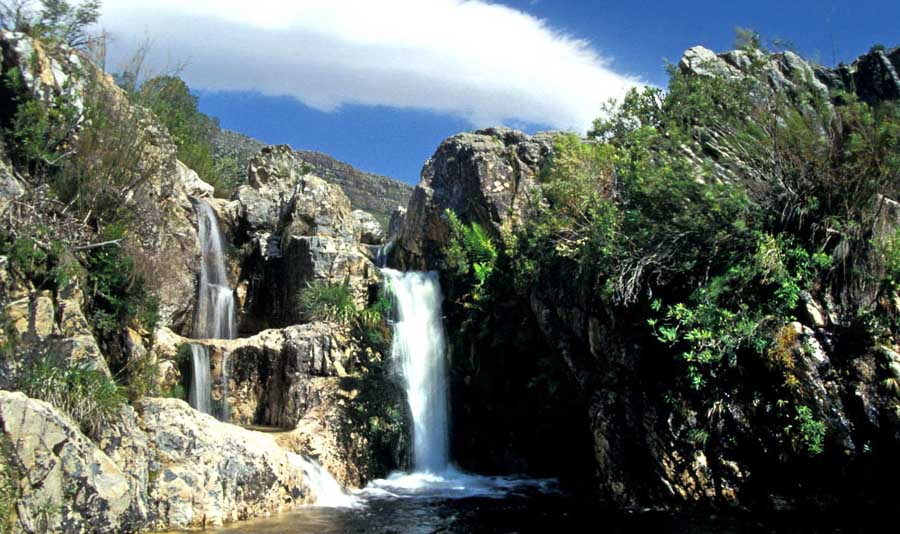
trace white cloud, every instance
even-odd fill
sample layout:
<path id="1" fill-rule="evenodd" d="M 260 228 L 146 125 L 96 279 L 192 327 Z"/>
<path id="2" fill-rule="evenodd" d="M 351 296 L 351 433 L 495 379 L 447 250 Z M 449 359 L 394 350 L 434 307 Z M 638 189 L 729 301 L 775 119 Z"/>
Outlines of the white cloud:
<path id="1" fill-rule="evenodd" d="M 104 0 L 102 25 L 113 37 L 108 65 L 120 65 L 145 34 L 153 40 L 150 62 L 159 68 L 172 59 L 188 61 L 182 75 L 191 87 L 210 90 L 240 90 L 291 96 L 314 108 L 330 112 L 348 104 L 430 110 L 464 117 L 477 126 L 516 122 L 539 123 L 562 129 L 585 130 L 609 98 L 618 97 L 640 81 L 614 72 L 606 61 L 586 42 L 563 34 L 533 16 L 507 7 L 476 0 Z"/>

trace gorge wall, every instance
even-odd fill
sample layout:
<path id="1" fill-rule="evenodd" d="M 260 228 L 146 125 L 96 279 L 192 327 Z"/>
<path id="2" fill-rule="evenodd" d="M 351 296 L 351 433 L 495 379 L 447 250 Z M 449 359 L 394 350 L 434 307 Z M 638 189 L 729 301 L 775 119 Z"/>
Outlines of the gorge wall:
<path id="1" fill-rule="evenodd" d="M 463 224 L 478 223 L 498 243 L 509 238 L 540 206 L 543 168 L 552 162 L 554 135 L 527 135 L 502 128 L 457 135 L 443 142 L 429 161 L 413 194 L 392 263 L 397 266 L 439 270 L 448 295 L 446 309 L 451 347 L 454 452 L 462 466 L 483 472 L 560 472 L 616 508 L 677 507 L 689 504 L 747 506 L 759 509 L 826 508 L 832 503 L 867 504 L 876 496 L 867 491 L 873 477 L 885 485 L 897 473 L 898 425 L 895 394 L 881 386 L 896 378 L 897 346 L 855 347 L 849 308 L 872 303 L 873 288 L 864 294 L 838 284 L 804 296 L 797 319 L 788 326 L 797 396 L 813 409 L 812 417 L 824 423 L 825 453 L 813 459 L 783 461 L 771 436 L 774 431 L 764 420 L 779 409 L 752 395 L 725 398 L 710 414 L 693 413 L 668 393 L 675 363 L 664 360 L 654 339 L 646 338 L 646 321 L 626 308 L 601 303 L 602 288 L 580 277 L 577 263 L 559 260 L 529 285 L 524 303 L 503 293 L 486 295 L 490 302 L 462 300 L 471 287 L 454 287 L 457 276 L 446 258 L 453 228 L 445 210 L 453 211 Z M 872 104 L 898 99 L 900 49 L 874 50 L 851 65 L 830 69 L 810 64 L 791 52 L 772 54 L 741 50 L 717 54 L 698 46 L 687 51 L 677 68 L 686 79 L 719 76 L 736 81 L 759 71 L 764 91 L 825 131 L 835 121 L 835 108 L 851 97 Z M 762 184 L 768 177 L 753 174 L 738 149 L 718 131 L 700 130 L 681 149 L 696 169 L 710 169 L 713 182 Z M 717 421 L 710 432 L 728 436 L 727 446 L 693 438 L 692 428 L 705 419 Z M 884 228 L 875 239 L 888 237 L 899 223 L 896 198 L 884 198 Z M 747 384 L 770 382 L 766 372 L 747 362 L 740 372 Z M 478 315 L 482 328 L 471 328 L 472 307 L 493 307 L 494 315 Z M 893 303 L 877 312 L 888 317 L 900 312 Z M 525 349 L 510 350 L 504 338 Z M 815 107 L 812 98 L 824 99 L 825 107 Z"/>

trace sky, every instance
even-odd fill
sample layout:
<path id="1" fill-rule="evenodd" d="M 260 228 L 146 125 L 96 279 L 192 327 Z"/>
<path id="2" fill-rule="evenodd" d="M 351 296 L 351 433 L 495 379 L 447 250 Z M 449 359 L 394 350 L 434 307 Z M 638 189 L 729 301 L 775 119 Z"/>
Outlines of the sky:
<path id="1" fill-rule="evenodd" d="M 124 65 L 142 41 L 148 40 L 147 73 L 177 70 L 198 97 L 201 111 L 218 118 L 222 126 L 271 143 L 324 152 L 362 169 L 416 184 L 422 165 L 443 139 L 456 133 L 493 125 L 505 125 L 531 132 L 554 129 L 584 132 L 610 98 L 618 98 L 632 86 L 667 84 L 666 63 L 676 62 L 684 50 L 698 44 L 721 52 L 733 46 L 736 27 L 753 28 L 766 39 L 787 39 L 800 54 L 826 65 L 850 61 L 876 44 L 900 45 L 900 0 L 829 1 L 825 0 L 680 1 L 468 0 L 104 0 L 101 25 L 112 36 L 106 68 L 114 72 Z"/>

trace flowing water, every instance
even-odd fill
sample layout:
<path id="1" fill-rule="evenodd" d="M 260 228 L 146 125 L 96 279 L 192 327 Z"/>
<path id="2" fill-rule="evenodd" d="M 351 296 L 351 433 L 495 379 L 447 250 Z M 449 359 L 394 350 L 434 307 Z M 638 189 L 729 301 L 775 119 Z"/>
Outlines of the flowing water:
<path id="1" fill-rule="evenodd" d="M 198 234 L 201 247 L 201 262 L 197 301 L 192 336 L 197 339 L 233 339 L 236 334 L 236 321 L 233 291 L 229 285 L 225 267 L 225 258 L 222 237 L 214 211 L 208 203 L 196 198 L 194 202 L 198 223 Z M 212 382 L 208 348 L 195 344 L 191 346 L 192 352 L 193 375 L 189 398 L 192 406 L 199 411 L 215 415 L 224 420 L 228 417 L 227 401 L 223 398 L 221 413 L 213 414 L 211 395 Z M 227 393 L 227 354 L 222 366 L 222 381 Z"/>
<path id="2" fill-rule="evenodd" d="M 413 460 L 416 471 L 435 474 L 447 471 L 449 467 L 447 376 L 445 352 L 446 346 L 441 310 L 442 298 L 440 286 L 436 273 L 409 272 L 405 273 L 389 269 L 383 269 L 387 291 L 391 295 L 394 306 L 395 317 L 391 358 L 398 366 L 405 383 L 406 391 L 413 422 Z"/>
<path id="3" fill-rule="evenodd" d="M 406 273 L 383 269 L 386 287 L 393 300 L 395 314 L 392 358 L 404 380 L 413 421 L 414 471 L 410 473 L 395 473 L 385 479 L 373 481 L 364 489 L 347 494 L 320 465 L 296 455 L 297 468 L 302 469 L 317 500 L 317 504 L 273 517 L 243 522 L 216 531 L 224 533 L 297 534 L 389 533 L 394 534 L 443 533 L 650 532 L 736 532 L 808 532 L 811 525 L 809 517 L 765 518 L 749 516 L 684 515 L 650 512 L 628 514 L 601 508 L 593 501 L 581 500 L 561 490 L 556 480 L 482 476 L 462 472 L 454 468 L 448 453 L 448 401 L 445 336 L 442 323 L 440 286 L 435 273 Z M 826 531 L 836 530 L 829 523 L 818 523 Z"/>

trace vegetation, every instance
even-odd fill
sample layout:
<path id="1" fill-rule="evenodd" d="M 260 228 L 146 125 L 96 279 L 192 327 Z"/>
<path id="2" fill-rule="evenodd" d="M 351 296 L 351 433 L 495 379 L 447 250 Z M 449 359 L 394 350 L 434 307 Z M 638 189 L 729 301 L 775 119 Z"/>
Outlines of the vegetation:
<path id="1" fill-rule="evenodd" d="M 70 417 L 87 435 L 96 437 L 101 429 L 116 419 L 126 398 L 119 385 L 100 371 L 77 366 L 70 366 L 63 362 L 50 358 L 38 358 L 25 368 L 19 379 L 18 389 L 30 397 L 46 401 Z"/>
<path id="2" fill-rule="evenodd" d="M 12 449 L 13 445 L 4 433 L 0 433 L 0 534 L 13 534 L 16 520 L 16 504 L 19 492 L 18 488 L 19 468 L 13 462 L 14 455 Z"/>
<path id="3" fill-rule="evenodd" d="M 509 311 L 527 308 L 534 289 L 548 289 L 598 318 L 614 315 L 636 326 L 628 336 L 658 354 L 659 389 L 694 427 L 692 431 L 711 451 L 735 443 L 721 424 L 722 406 L 731 399 L 756 399 L 774 408 L 755 422 L 762 428 L 771 425 L 778 450 L 816 457 L 827 450 L 828 430 L 821 414 L 800 386 L 798 361 L 810 350 L 789 324 L 803 315 L 809 295 L 834 295 L 832 307 L 851 326 L 839 333 L 854 350 L 865 351 L 880 339 L 898 337 L 895 322 L 875 320 L 878 302 L 897 294 L 899 232 L 885 221 L 885 196 L 895 197 L 900 183 L 900 105 L 889 101 L 873 107 L 845 94 L 823 95 L 811 90 L 790 95 L 770 89 L 762 70 L 759 35 L 742 31 L 739 41 L 750 62 L 745 76 L 689 75 L 672 68 L 668 93 L 655 88 L 631 91 L 620 105 L 610 107 L 585 140 L 569 135 L 558 136 L 552 156 L 541 175 L 542 190 L 533 207 L 536 214 L 511 233 L 491 236 L 475 223 L 464 225 L 451 212 L 446 215 L 451 236 L 446 250 L 450 288 L 464 339 L 484 338 L 508 352 L 527 354 L 527 341 L 517 332 L 505 337 L 495 317 L 516 324 L 528 320 Z M 538 375 L 533 382 L 542 384 L 549 375 Z"/>
<path id="4" fill-rule="evenodd" d="M 237 172 L 236 163 L 231 159 L 215 160 L 214 139 L 219 129 L 218 121 L 199 111 L 196 96 L 192 94 L 183 80 L 173 75 L 165 75 L 152 78 L 141 83 L 139 87 L 132 91 L 132 98 L 138 103 L 150 109 L 167 129 L 176 145 L 178 159 L 198 174 L 200 178 L 214 186 L 217 197 L 228 197 L 237 184 Z"/>
<path id="5" fill-rule="evenodd" d="M 46 43 L 63 44 L 76 48 L 83 48 L 91 42 L 91 36 L 87 30 L 99 20 L 101 3 L 99 0 L 86 0 L 74 3 L 64 0 L 9 0 L 0 2 L 0 27 L 12 31 L 23 32 Z"/>

